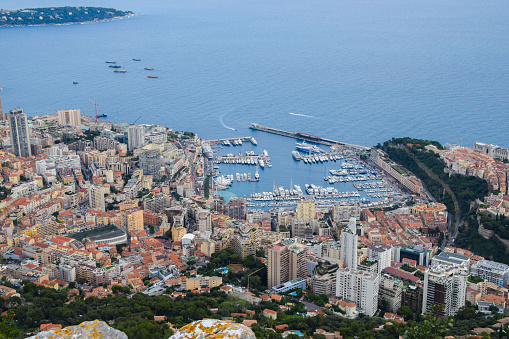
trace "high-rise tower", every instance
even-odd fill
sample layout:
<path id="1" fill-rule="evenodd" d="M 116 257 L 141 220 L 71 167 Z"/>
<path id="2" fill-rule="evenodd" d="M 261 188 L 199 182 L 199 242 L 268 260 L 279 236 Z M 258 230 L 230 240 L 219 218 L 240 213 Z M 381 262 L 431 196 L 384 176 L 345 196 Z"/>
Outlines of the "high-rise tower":
<path id="1" fill-rule="evenodd" d="M 341 259 L 343 262 L 344 268 L 348 268 L 357 269 L 357 247 L 358 237 L 356 233 L 356 218 L 350 218 L 349 222 L 347 226 L 341 233 Z"/>
<path id="2" fill-rule="evenodd" d="M 5 114 L 8 121 L 10 133 L 12 147 L 12 151 L 16 156 L 25 157 L 30 157 L 31 155 L 30 139 L 27 116 L 22 109 L 12 109 L 9 113 Z"/>

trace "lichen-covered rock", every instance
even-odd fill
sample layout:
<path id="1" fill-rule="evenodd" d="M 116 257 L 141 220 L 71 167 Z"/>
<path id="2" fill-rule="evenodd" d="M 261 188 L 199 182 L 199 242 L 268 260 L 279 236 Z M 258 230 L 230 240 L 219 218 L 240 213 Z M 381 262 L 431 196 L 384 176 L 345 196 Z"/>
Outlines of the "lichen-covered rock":
<path id="1" fill-rule="evenodd" d="M 109 326 L 103 321 L 96 320 L 94 321 L 84 322 L 76 326 L 71 326 L 61 329 L 42 332 L 28 339 L 84 339 L 86 338 L 91 339 L 103 338 L 114 339 L 128 339 L 126 334 Z"/>
<path id="2" fill-rule="evenodd" d="M 255 339 L 255 336 L 251 329 L 241 324 L 233 323 L 217 320 L 208 319 L 194 322 L 183 327 L 168 339 L 236 339 Z"/>

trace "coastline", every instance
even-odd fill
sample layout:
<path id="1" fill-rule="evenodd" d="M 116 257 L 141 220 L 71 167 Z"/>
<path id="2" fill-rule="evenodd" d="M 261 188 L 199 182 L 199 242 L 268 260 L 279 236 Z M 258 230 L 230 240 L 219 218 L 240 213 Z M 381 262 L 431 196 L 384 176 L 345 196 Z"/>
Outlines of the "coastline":
<path id="1" fill-rule="evenodd" d="M 98 23 L 102 22 L 113 21 L 124 19 L 126 19 L 132 16 L 139 15 L 139 13 L 130 13 L 130 14 L 123 16 L 119 16 L 111 18 L 106 19 L 102 19 L 90 21 L 77 22 L 59 23 L 38 24 L 26 25 L 6 25 L 4 26 L 0 25 L 0 29 L 2 28 L 23 27 L 32 27 L 53 26 L 65 26 L 69 25 L 88 24 Z"/>

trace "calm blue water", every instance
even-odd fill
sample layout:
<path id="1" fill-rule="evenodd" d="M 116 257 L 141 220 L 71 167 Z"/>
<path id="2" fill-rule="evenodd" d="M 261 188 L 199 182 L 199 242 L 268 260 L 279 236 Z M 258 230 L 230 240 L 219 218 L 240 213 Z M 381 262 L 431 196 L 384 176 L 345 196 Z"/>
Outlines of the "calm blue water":
<path id="1" fill-rule="evenodd" d="M 270 155 L 283 157 L 263 182 L 264 190 L 270 190 L 274 179 L 288 187 L 291 178 L 308 176 L 322 186 L 323 168 L 294 164 L 290 152 L 295 141 L 248 130 L 249 122 L 319 135 L 368 146 L 397 136 L 409 136 L 455 142 L 452 138 L 463 138 L 462 144 L 471 146 L 474 141 L 485 141 L 509 147 L 509 136 L 506 132 L 509 99 L 509 2 L 499 0 L 426 0 L 407 1 L 399 0 L 326 0 L 320 1 L 258 0 L 162 1 L 150 0 L 98 1 L 72 1 L 73 5 L 104 6 L 132 10 L 141 14 L 125 20 L 83 25 L 8 28 L 0 29 L 0 85 L 4 111 L 19 106 L 29 113 L 54 113 L 61 108 L 79 108 L 92 115 L 93 108 L 89 99 L 97 101 L 99 113 L 109 113 L 109 120 L 130 122 L 158 123 L 180 130 L 193 130 L 203 138 L 255 135 L 259 150 L 267 149 Z M 2 0 L 1 8 L 17 8 L 68 5 L 69 1 Z M 105 60 L 115 60 L 129 71 L 125 74 L 115 74 L 105 65 Z M 153 67 L 160 79 L 147 79 L 144 67 Z M 249 183 L 246 187 L 237 189 L 241 194 L 249 193 Z M 312 116 L 308 117 L 291 115 L 287 112 Z M 244 173 L 248 168 L 231 170 Z M 143 62 L 133 62 L 131 58 L 140 58 Z"/>

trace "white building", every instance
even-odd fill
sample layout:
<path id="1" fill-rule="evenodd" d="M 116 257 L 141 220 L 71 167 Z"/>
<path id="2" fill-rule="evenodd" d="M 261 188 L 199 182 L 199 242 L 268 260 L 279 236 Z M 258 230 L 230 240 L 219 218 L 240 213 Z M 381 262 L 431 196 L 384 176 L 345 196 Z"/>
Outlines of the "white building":
<path id="1" fill-rule="evenodd" d="M 136 125 L 129 125 L 128 130 L 128 150 L 132 150 L 136 148 L 141 147 L 144 145 L 145 139 L 145 130 L 144 126 Z"/>
<path id="2" fill-rule="evenodd" d="M 100 185 L 92 185 L 89 189 L 89 207 L 94 210 L 99 210 L 104 212 L 105 210 L 105 206 L 104 187 Z"/>
<path id="3" fill-rule="evenodd" d="M 357 249 L 358 237 L 356 233 L 356 218 L 351 218 L 346 228 L 343 229 L 341 233 L 341 258 L 343 261 L 345 268 L 357 268 Z"/>
<path id="4" fill-rule="evenodd" d="M 368 261 L 374 261 L 378 262 L 378 274 L 380 274 L 384 268 L 391 266 L 391 262 L 392 254 L 391 247 L 386 246 L 382 244 L 374 244 L 368 246 Z"/>
<path id="5" fill-rule="evenodd" d="M 360 218 L 360 205 L 355 203 L 346 204 L 343 202 L 339 202 L 334 205 L 333 210 L 333 220 L 336 221 L 345 221 L 350 219 L 351 218 Z"/>
<path id="6" fill-rule="evenodd" d="M 349 268 L 341 268 L 337 270 L 336 295 L 344 300 L 346 299 L 356 303 L 357 307 L 361 308 L 366 315 L 372 316 L 376 313 L 378 306 L 378 300 L 380 276 L 376 274 Z"/>
<path id="7" fill-rule="evenodd" d="M 200 210 L 198 213 L 198 230 L 201 232 L 212 232 L 212 228 L 211 215 L 209 211 L 207 210 Z"/>
<path id="8" fill-rule="evenodd" d="M 501 263 L 490 261 L 485 260 L 481 260 L 474 264 L 471 268 L 471 274 L 482 278 L 488 282 L 492 283 L 499 286 L 506 287 L 508 283 L 509 275 L 509 266 Z"/>
<path id="9" fill-rule="evenodd" d="M 464 268 L 460 268 L 449 265 L 440 264 L 433 266 L 425 272 L 423 296 L 422 313 L 429 312 L 432 304 L 441 305 L 444 307 L 443 312 L 443 316 L 454 316 L 463 305 L 464 307 L 466 300 L 466 293 L 468 273 Z"/>

